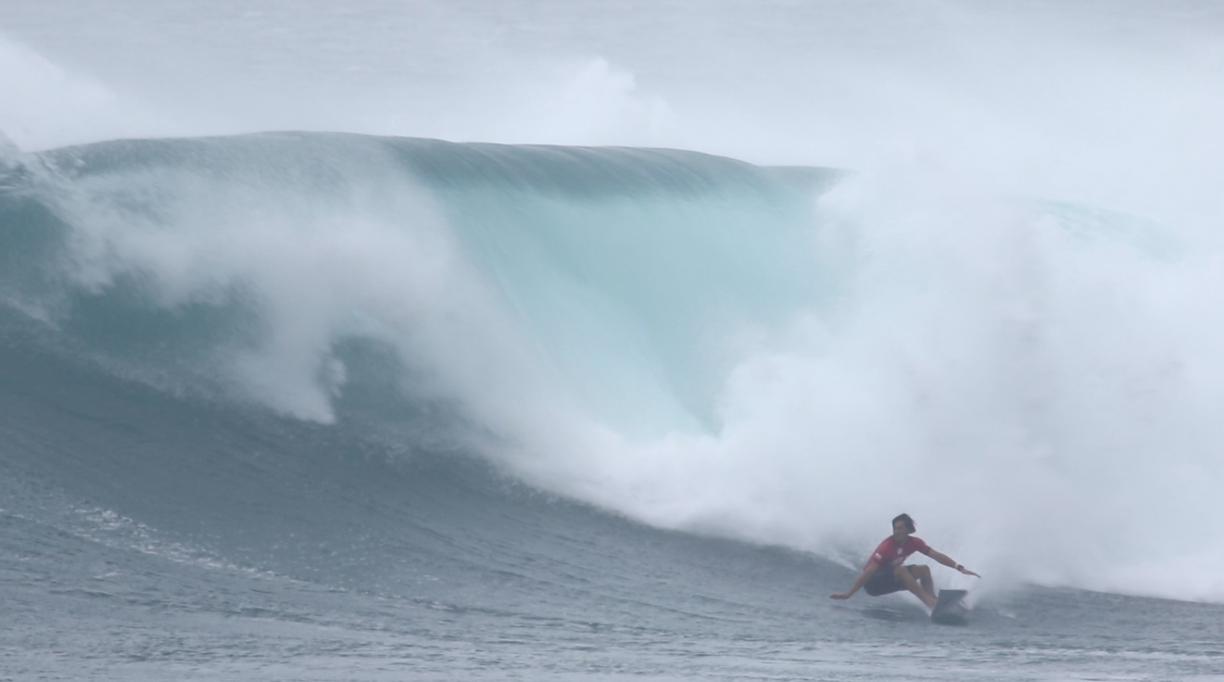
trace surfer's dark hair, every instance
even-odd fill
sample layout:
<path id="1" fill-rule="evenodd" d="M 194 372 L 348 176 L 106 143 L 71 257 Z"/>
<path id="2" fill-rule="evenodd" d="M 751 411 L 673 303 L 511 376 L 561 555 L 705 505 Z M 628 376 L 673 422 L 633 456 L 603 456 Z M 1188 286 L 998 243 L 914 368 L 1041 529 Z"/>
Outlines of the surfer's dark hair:
<path id="1" fill-rule="evenodd" d="M 916 527 L 913 520 L 908 514 L 903 513 L 892 519 L 892 525 L 895 525 L 899 521 L 904 521 L 909 532 L 916 532 Z"/>

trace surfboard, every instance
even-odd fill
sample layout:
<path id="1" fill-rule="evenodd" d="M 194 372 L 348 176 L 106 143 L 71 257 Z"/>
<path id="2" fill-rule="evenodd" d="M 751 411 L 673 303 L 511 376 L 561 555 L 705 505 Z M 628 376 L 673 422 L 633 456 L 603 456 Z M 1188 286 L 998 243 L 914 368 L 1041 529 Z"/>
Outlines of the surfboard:
<path id="1" fill-rule="evenodd" d="M 950 625 L 963 625 L 967 624 L 968 609 L 963 601 L 968 592 L 967 590 L 946 589 L 940 591 L 937 597 L 937 602 L 931 613 L 931 620 L 937 624 Z"/>

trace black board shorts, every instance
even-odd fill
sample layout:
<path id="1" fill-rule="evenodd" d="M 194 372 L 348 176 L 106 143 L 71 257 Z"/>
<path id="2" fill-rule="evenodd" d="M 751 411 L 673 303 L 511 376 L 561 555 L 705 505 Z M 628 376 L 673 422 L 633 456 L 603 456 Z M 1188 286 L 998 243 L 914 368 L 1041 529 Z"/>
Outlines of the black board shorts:
<path id="1" fill-rule="evenodd" d="M 864 585 L 864 589 L 868 595 L 874 596 L 878 596 L 895 592 L 907 589 L 906 585 L 898 578 L 897 578 L 893 569 L 881 567 L 875 571 Z"/>

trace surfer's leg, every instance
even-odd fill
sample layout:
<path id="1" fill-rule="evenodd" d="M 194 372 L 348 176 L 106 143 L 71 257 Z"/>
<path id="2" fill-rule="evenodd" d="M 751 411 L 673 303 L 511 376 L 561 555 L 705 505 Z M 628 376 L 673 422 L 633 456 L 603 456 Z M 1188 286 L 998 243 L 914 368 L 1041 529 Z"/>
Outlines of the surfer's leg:
<path id="1" fill-rule="evenodd" d="M 917 579 L 922 587 L 929 595 L 936 596 L 937 594 L 934 588 L 933 578 L 929 566 L 923 565 L 915 565 L 909 567 L 910 571 Z"/>
<path id="2" fill-rule="evenodd" d="M 919 567 L 899 566 L 895 569 L 897 577 L 906 585 L 908 590 L 914 594 L 925 604 L 930 608 L 934 608 L 936 601 L 935 597 L 929 592 L 924 587 L 909 569 Z M 929 577 L 929 568 L 928 570 L 928 579 Z"/>

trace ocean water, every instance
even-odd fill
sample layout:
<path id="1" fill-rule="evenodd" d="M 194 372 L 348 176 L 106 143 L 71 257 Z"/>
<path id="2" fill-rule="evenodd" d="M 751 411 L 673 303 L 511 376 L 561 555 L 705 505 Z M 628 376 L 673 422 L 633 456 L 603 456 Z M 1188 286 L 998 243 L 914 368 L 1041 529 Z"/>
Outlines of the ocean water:
<path id="1" fill-rule="evenodd" d="M 0 680 L 915 680 L 1224 680 L 1223 503 L 1224 311 L 1224 152 L 1224 11 L 1209 2 L 494 2 L 41 2 L 0 6 Z M 938 585 L 971 589 L 968 626 L 937 627 L 910 595 L 834 601 L 902 510 L 915 517 L 921 538 L 984 576 L 978 581 L 935 566 Z"/>

